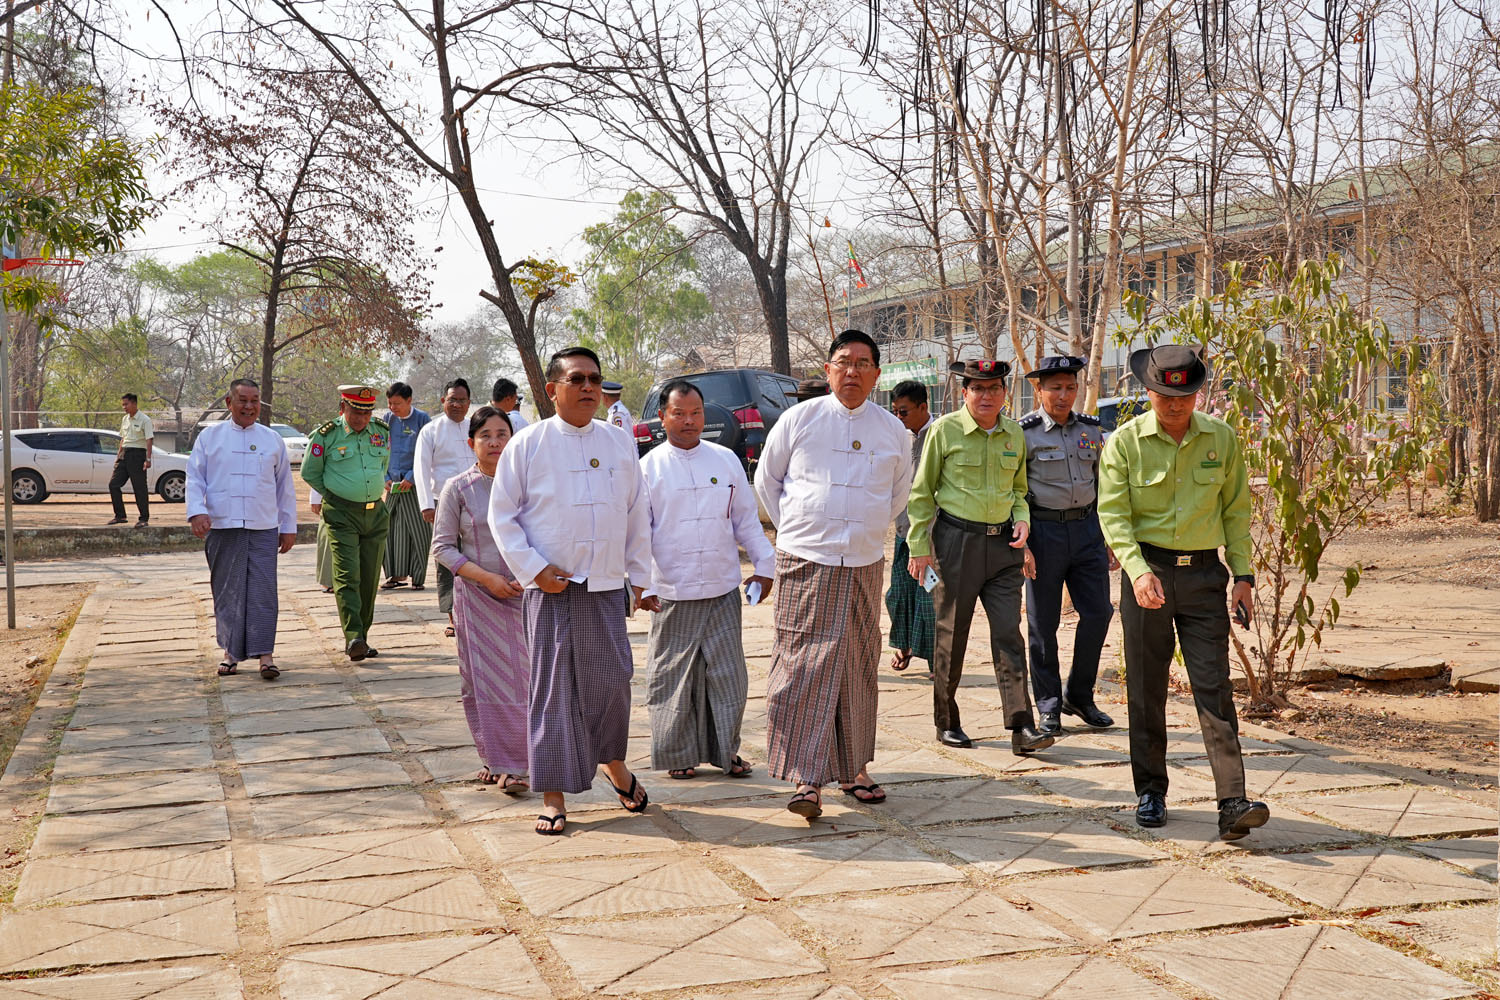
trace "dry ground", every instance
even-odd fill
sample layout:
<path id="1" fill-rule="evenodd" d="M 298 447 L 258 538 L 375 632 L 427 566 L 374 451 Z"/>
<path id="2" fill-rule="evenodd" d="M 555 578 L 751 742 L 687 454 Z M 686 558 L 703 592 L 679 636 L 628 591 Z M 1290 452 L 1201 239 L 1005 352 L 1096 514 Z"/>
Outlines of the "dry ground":
<path id="1" fill-rule="evenodd" d="M 17 628 L 14 632 L 0 628 L 0 772 L 4 766 L 26 722 L 83 602 L 92 590 L 93 583 L 61 586 L 25 588 L 17 590 Z"/>

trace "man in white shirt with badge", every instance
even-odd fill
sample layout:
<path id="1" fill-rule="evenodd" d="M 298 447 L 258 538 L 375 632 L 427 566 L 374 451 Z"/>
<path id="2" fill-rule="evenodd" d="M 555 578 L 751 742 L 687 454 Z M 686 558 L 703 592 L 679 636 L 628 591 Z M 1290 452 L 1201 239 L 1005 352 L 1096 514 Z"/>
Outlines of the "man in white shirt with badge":
<path id="1" fill-rule="evenodd" d="M 210 571 L 218 645 L 225 651 L 217 672 L 221 677 L 236 674 L 238 662 L 258 657 L 261 678 L 272 681 L 281 673 L 273 658 L 279 611 L 276 558 L 294 547 L 297 529 L 297 505 L 288 453 L 281 435 L 259 422 L 260 391 L 255 380 L 235 379 L 225 399 L 230 418 L 209 425 L 199 436 L 189 457 L 186 476 L 186 514 L 194 536 L 205 540 L 205 552 Z"/>
<path id="2" fill-rule="evenodd" d="M 751 766 L 739 756 L 740 728 L 749 689 L 741 636 L 741 600 L 752 598 L 757 602 L 771 593 L 775 554 L 761 527 L 756 501 L 739 458 L 727 448 L 700 439 L 705 423 L 702 391 L 686 379 L 669 382 L 661 389 L 660 419 L 668 440 L 639 461 L 650 503 L 654 572 L 651 590 L 660 608 L 653 616 L 648 642 L 647 705 L 650 717 L 652 767 L 676 779 L 695 778 L 697 765 L 706 761 L 734 779 L 751 776 Z M 741 595 L 739 551 L 743 547 L 754 568 Z"/>
<path id="3" fill-rule="evenodd" d="M 625 625 L 650 579 L 650 509 L 632 436 L 595 419 L 603 382 L 597 356 L 585 347 L 569 347 L 551 356 L 546 371 L 548 396 L 555 404 L 556 416 L 532 424 L 514 438 L 501 455 L 490 495 L 489 528 L 504 560 L 524 588 L 523 607 L 532 668 L 528 712 L 528 746 L 531 788 L 543 793 L 544 809 L 534 825 L 538 834 L 560 835 L 566 826 L 565 795 L 589 790 L 602 763 L 624 808 L 635 814 L 648 806 L 648 795 L 624 763 L 629 731 L 633 659 Z"/>
<path id="4" fill-rule="evenodd" d="M 866 771 L 874 753 L 878 671 L 882 642 L 880 618 L 886 531 L 905 507 L 911 483 L 910 435 L 897 417 L 866 401 L 879 376 L 879 348 L 866 333 L 848 329 L 833 339 L 825 369 L 832 393 L 788 408 L 769 435 L 756 474 L 755 489 L 777 529 L 775 639 L 767 696 L 768 771 L 772 777 L 796 782 L 797 791 L 786 808 L 809 819 L 821 814 L 820 786 L 837 779 L 844 793 L 869 804 L 885 801 L 885 793 Z"/>
<path id="5" fill-rule="evenodd" d="M 469 469 L 474 463 L 473 452 L 469 446 L 467 417 L 470 405 L 470 389 L 465 379 L 456 378 L 445 384 L 441 401 L 442 415 L 434 418 L 422 428 L 418 436 L 414 465 L 414 474 L 421 515 L 429 525 L 434 521 L 437 501 L 442 489 L 451 478 Z M 452 623 L 453 574 L 440 564 L 437 568 L 438 602 L 440 611 L 449 616 L 450 623 L 444 631 L 451 638 L 455 633 Z"/>
<path id="6" fill-rule="evenodd" d="M 620 399 L 623 388 L 622 382 L 606 381 L 602 385 L 604 402 L 606 409 L 604 419 L 613 426 L 620 428 L 633 436 L 634 421 L 630 412 Z"/>

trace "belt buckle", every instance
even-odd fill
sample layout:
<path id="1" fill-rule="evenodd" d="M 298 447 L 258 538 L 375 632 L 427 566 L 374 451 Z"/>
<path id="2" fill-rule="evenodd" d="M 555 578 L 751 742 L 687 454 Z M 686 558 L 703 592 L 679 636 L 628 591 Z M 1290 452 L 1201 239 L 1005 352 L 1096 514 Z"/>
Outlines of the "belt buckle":
<path id="1" fill-rule="evenodd" d="M 376 502 L 368 502 L 364 504 L 364 509 L 369 510 L 376 508 Z"/>
<path id="2" fill-rule="evenodd" d="M 1190 555 L 1178 555 L 1176 558 L 1176 566 L 1179 567 L 1192 566 L 1193 557 Z"/>
<path id="3" fill-rule="evenodd" d="M 996 536 L 1000 534 L 1000 526 L 996 525 L 987 525 L 985 529 L 985 534 L 988 536 Z"/>

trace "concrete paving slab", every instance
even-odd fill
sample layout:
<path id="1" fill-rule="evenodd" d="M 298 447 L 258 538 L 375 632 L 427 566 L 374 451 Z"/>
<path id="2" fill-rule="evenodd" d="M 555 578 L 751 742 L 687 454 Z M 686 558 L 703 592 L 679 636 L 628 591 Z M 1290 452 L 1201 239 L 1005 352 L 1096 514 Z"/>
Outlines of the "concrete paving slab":
<path id="1" fill-rule="evenodd" d="M 463 711 L 461 702 L 456 696 L 376 702 L 382 720 L 398 726 L 418 726 L 452 720 L 457 712 L 461 717 Z"/>
<path id="2" fill-rule="evenodd" d="M 1130 766 L 1089 768 L 1080 772 L 1044 772 L 1033 774 L 1032 779 L 1071 804 L 1087 808 L 1134 809 L 1138 801 Z M 1213 783 L 1169 764 L 1169 789 L 1167 798 L 1169 810 L 1174 804 L 1215 798 Z"/>
<path id="3" fill-rule="evenodd" d="M 887 750 L 877 749 L 876 758 L 870 765 L 870 772 L 881 784 L 929 780 L 948 777 L 972 776 L 980 774 L 981 770 L 969 764 L 946 757 L 927 749 L 904 748 Z M 787 795 L 791 793 L 790 785 L 782 784 L 788 788 Z"/>
<path id="4" fill-rule="evenodd" d="M 1491 693 L 1500 691 L 1500 661 L 1489 661 L 1485 662 L 1450 663 L 1452 685 L 1460 692 Z"/>
<path id="5" fill-rule="evenodd" d="M 1497 857 L 1500 853 L 1500 837 L 1490 836 L 1413 842 L 1408 846 L 1420 853 L 1465 868 L 1482 877 L 1495 881 L 1497 877 Z"/>
<path id="6" fill-rule="evenodd" d="M 77 708 L 112 705 L 138 698 L 154 701 L 179 698 L 206 698 L 212 693 L 205 668 L 197 666 L 187 667 L 157 668 L 149 671 L 127 667 L 107 668 L 91 664 L 78 690 Z"/>
<path id="7" fill-rule="evenodd" d="M 1246 797 L 1257 798 L 1279 794 L 1345 788 L 1399 784 L 1395 779 L 1345 764 L 1308 754 L 1262 755 L 1244 758 Z M 1187 771 L 1207 781 L 1212 782 L 1212 772 L 1207 760 L 1199 762 L 1188 762 L 1183 765 Z"/>
<path id="8" fill-rule="evenodd" d="M 477 784 L 451 784 L 440 787 L 439 795 L 460 822 L 473 823 L 522 818 L 533 819 L 541 811 L 542 797 L 536 793 L 514 796 L 501 793 L 495 785 L 482 786 Z M 574 814 L 610 810 L 621 810 L 619 799 L 609 789 L 607 783 L 597 780 L 588 792 L 566 796 L 566 808 L 571 819 Z"/>
<path id="9" fill-rule="evenodd" d="M 562 862 L 507 863 L 502 871 L 532 914 L 547 917 L 600 917 L 618 914 L 654 912 L 740 903 L 740 897 L 698 860 L 678 855 L 655 854 L 648 857 L 572 859 Z"/>
<path id="10" fill-rule="evenodd" d="M 957 869 L 938 861 L 901 839 L 878 834 L 847 838 L 826 838 L 794 844 L 731 849 L 718 852 L 721 857 L 753 878 L 773 896 L 788 898 L 863 890 L 887 889 L 962 881 L 963 875 Z"/>
<path id="11" fill-rule="evenodd" d="M 415 676 L 361 677 L 371 698 L 379 704 L 416 699 L 444 698 L 454 702 L 460 697 L 461 681 L 457 673 L 444 672 L 436 675 Z"/>
<path id="12" fill-rule="evenodd" d="M 364 728 L 330 730 L 311 733 L 288 733 L 270 736 L 248 737 L 230 740 L 235 757 L 242 764 L 252 764 L 326 757 L 384 753 L 391 749 L 384 737 L 367 719 Z"/>
<path id="13" fill-rule="evenodd" d="M 531 822 L 493 822 L 471 828 L 470 832 L 489 856 L 503 865 L 542 860 L 555 861 L 677 852 L 680 845 L 670 835 L 648 822 L 640 822 L 637 816 L 609 816 L 587 813 L 577 817 L 570 815 L 565 834 L 553 837 L 538 837 Z"/>
<path id="14" fill-rule="evenodd" d="M 953 752 L 992 771 L 1011 774 L 1116 764 L 1128 762 L 1128 755 L 1111 749 L 1074 741 L 1066 737 L 1058 740 L 1053 746 L 1034 753 L 1018 756 L 1013 753 L 1010 747 L 1008 730 L 1004 730 L 993 739 L 977 743 L 974 748 Z"/>
<path id="15" fill-rule="evenodd" d="M 824 965 L 762 916 L 733 912 L 629 919 L 571 926 L 546 933 L 550 942 L 585 989 L 613 995 L 669 990 L 805 975 L 824 971 Z"/>
<path id="16" fill-rule="evenodd" d="M 546 1000 L 553 995 L 517 937 L 486 934 L 300 952 L 282 964 L 279 974 L 281 995 L 288 1000 L 316 997 L 320 1000 L 373 1000 L 377 997 L 409 1000 L 455 1000 L 470 997 L 492 1000 Z"/>
<path id="17" fill-rule="evenodd" d="M 240 770 L 247 794 L 252 797 L 345 790 L 396 785 L 410 785 L 410 778 L 400 764 L 383 758 L 352 756 L 316 759 L 304 761 L 244 766 Z"/>
<path id="18" fill-rule="evenodd" d="M 883 984 L 902 1000 L 1007 1000 L 1177 1000 L 1176 996 L 1110 959 L 1075 955 L 963 965 L 891 975 Z"/>
<path id="19" fill-rule="evenodd" d="M 1428 911 L 1415 911 L 1372 917 L 1364 922 L 1401 943 L 1412 942 L 1444 961 L 1494 969 L 1497 961 L 1496 927 L 1500 919 L 1500 904 L 1492 901 L 1481 905 Z"/>
<path id="20" fill-rule="evenodd" d="M 108 851 L 226 841 L 230 839 L 226 808 L 223 803 L 214 802 L 134 809 L 119 812 L 75 814 L 45 817 L 39 827 L 30 852 L 32 858 L 89 851 Z"/>
<path id="21" fill-rule="evenodd" d="M 67 976 L 0 981 L 0 1000 L 80 1000 L 86 998 L 101 1000 L 243 1000 L 243 991 L 239 974 L 232 969 L 217 965 L 187 965 Z"/>
<path id="22" fill-rule="evenodd" d="M 11 913 L 0 924 L 0 971 L 16 972 L 84 965 L 102 965 L 228 953 L 238 948 L 234 903 L 228 895 L 195 895 L 164 898 L 94 903 Z"/>
<path id="23" fill-rule="evenodd" d="M 437 783 L 470 782 L 478 786 L 475 777 L 481 765 L 474 749 L 465 747 L 445 750 L 433 750 L 413 755 L 432 776 Z"/>
<path id="24" fill-rule="evenodd" d="M 261 844 L 256 851 L 264 880 L 267 886 L 464 867 L 464 861 L 447 834 L 439 830 L 397 828 L 387 830 L 318 836 Z"/>
<path id="25" fill-rule="evenodd" d="M 229 847 L 208 844 L 188 846 L 109 851 L 35 859 L 25 866 L 14 900 L 18 906 L 77 902 L 162 895 L 235 887 L 231 853 Z"/>
<path id="26" fill-rule="evenodd" d="M 1139 957 L 1220 1000 L 1326 1000 L 1331 997 L 1378 997 L 1382 1000 L 1436 1000 L 1473 994 L 1475 988 L 1459 979 L 1339 928 L 1310 924 L 1167 942 L 1136 952 Z"/>
<path id="27" fill-rule="evenodd" d="M 225 724 L 229 737 L 249 737 L 276 734 L 342 729 L 356 729 L 371 725 L 371 717 L 356 705 L 294 709 L 288 708 L 274 712 L 261 712 L 230 717 Z"/>
<path id="28" fill-rule="evenodd" d="M 60 755 L 56 760 L 53 771 L 54 780 L 110 775 L 120 775 L 145 772 L 207 768 L 214 766 L 212 747 L 207 742 L 192 744 L 172 744 L 131 749 L 100 750 Z"/>
<path id="29" fill-rule="evenodd" d="M 53 784 L 47 801 L 46 812 L 53 815 L 192 803 L 224 801 L 222 780 L 216 771 L 205 770 L 94 779 Z"/>
<path id="30" fill-rule="evenodd" d="M 1172 931 L 1218 927 L 1285 917 L 1297 912 L 1268 897 L 1199 870 L 1165 863 L 1154 867 L 1054 877 L 1016 886 L 1014 890 L 1107 941 Z"/>
<path id="31" fill-rule="evenodd" d="M 1155 829 L 1138 828 L 1142 834 L 1156 840 L 1170 841 L 1180 848 L 1200 854 L 1235 854 L 1360 843 L 1366 840 L 1365 835 L 1315 821 L 1273 802 L 1269 821 L 1241 840 L 1227 842 L 1219 839 L 1217 805 L 1212 803 L 1169 806 L 1166 826 Z"/>
<path id="32" fill-rule="evenodd" d="M 1494 884 L 1429 859 L 1412 856 L 1389 847 L 1369 846 L 1346 850 L 1230 859 L 1228 865 L 1233 871 L 1285 891 L 1295 897 L 1333 911 L 1494 898 Z"/>
<path id="33" fill-rule="evenodd" d="M 294 837 L 363 830 L 376 830 L 432 824 L 436 821 L 417 792 L 407 789 L 382 788 L 306 795 L 293 797 L 279 796 L 252 800 L 253 823 L 257 834 L 269 838 Z"/>
<path id="34" fill-rule="evenodd" d="M 1492 834 L 1497 829 L 1497 811 L 1494 801 L 1486 805 L 1425 786 L 1403 785 L 1395 788 L 1348 792 L 1324 797 L 1286 801 L 1288 805 L 1347 827 L 1383 836 L 1404 837 L 1427 837 L 1446 834 Z"/>
<path id="35" fill-rule="evenodd" d="M 83 705 L 77 709 L 67 727 L 77 729 L 134 722 L 148 722 L 166 720 L 207 722 L 208 716 L 207 701 L 203 696 L 189 695 L 177 697 L 157 698 L 122 698 L 106 703 Z"/>
<path id="36" fill-rule="evenodd" d="M 1064 807 L 1059 799 L 1040 795 L 1014 784 L 989 778 L 963 778 L 950 780 L 896 785 L 888 789 L 888 799 L 880 808 L 882 814 L 893 817 L 913 826 L 1009 817 L 1050 812 Z"/>
<path id="37" fill-rule="evenodd" d="M 843 834 L 876 828 L 877 824 L 865 814 L 828 798 L 826 788 L 822 816 L 811 822 L 787 811 L 785 807 L 789 796 L 716 805 L 674 806 L 664 810 L 670 819 L 678 823 L 699 841 L 722 846 L 764 844 L 789 840 Z"/>
<path id="38" fill-rule="evenodd" d="M 328 662 L 327 657 L 320 645 L 314 649 L 299 653 L 277 648 L 277 663 L 282 672 L 274 683 L 267 683 L 259 677 L 258 670 L 242 666 L 240 673 L 231 677 L 218 679 L 219 689 L 222 693 L 255 692 L 258 696 L 268 700 L 284 692 L 288 693 L 314 687 L 328 687 L 335 690 L 342 690 L 346 677 Z"/>
<path id="39" fill-rule="evenodd" d="M 1077 815 L 1061 815 L 1008 823 L 989 823 L 927 832 L 927 836 L 935 845 L 956 855 L 991 875 L 1004 876 L 1071 868 L 1091 868 L 1166 858 L 1166 852 L 1119 833 L 1105 825 Z"/>
<path id="40" fill-rule="evenodd" d="M 1207 754 L 1201 732 L 1169 728 L 1166 755 L 1169 760 L 1182 760 L 1192 758 L 1204 758 Z M 1102 746 L 1128 756 L 1129 750 L 1129 729 L 1117 728 L 1109 730 L 1070 730 L 1067 739 L 1070 743 L 1075 742 Z M 1251 737 L 1241 730 L 1240 737 L 1241 752 L 1244 756 L 1284 752 L 1286 748 L 1278 744 Z M 1123 708 L 1119 714 L 1123 717 Z"/>
<path id="41" fill-rule="evenodd" d="M 1071 943 L 1072 939 L 990 892 L 962 889 L 806 903 L 795 906 L 793 911 L 816 930 L 841 958 L 868 962 L 879 968 L 912 964 L 962 961 L 1023 951 L 1051 948 Z"/>
<path id="42" fill-rule="evenodd" d="M 267 893 L 267 912 L 272 941 L 278 945 L 307 944 L 439 932 L 502 925 L 501 915 L 472 874 L 428 872 L 281 886 Z"/>
<path id="43" fill-rule="evenodd" d="M 445 720 L 426 723 L 397 724 L 396 728 L 407 749 L 415 752 L 473 746 L 472 735 L 460 710 L 456 718 L 451 715 Z"/>
<path id="44" fill-rule="evenodd" d="M 104 724 L 83 728 L 66 730 L 60 748 L 61 753 L 73 753 L 131 749 L 158 745 L 206 742 L 209 738 L 208 724 L 201 722 L 156 722 L 150 723 Z"/>

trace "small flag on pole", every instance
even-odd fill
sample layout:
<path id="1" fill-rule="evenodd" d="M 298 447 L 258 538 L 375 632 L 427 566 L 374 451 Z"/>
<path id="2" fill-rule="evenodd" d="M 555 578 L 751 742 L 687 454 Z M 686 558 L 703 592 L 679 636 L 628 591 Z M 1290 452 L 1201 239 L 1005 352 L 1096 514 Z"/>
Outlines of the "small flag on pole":
<path id="1" fill-rule="evenodd" d="M 856 279 L 855 287 L 860 288 L 868 288 L 860 263 L 857 258 L 851 241 L 847 241 L 849 266 L 853 269 Z"/>

